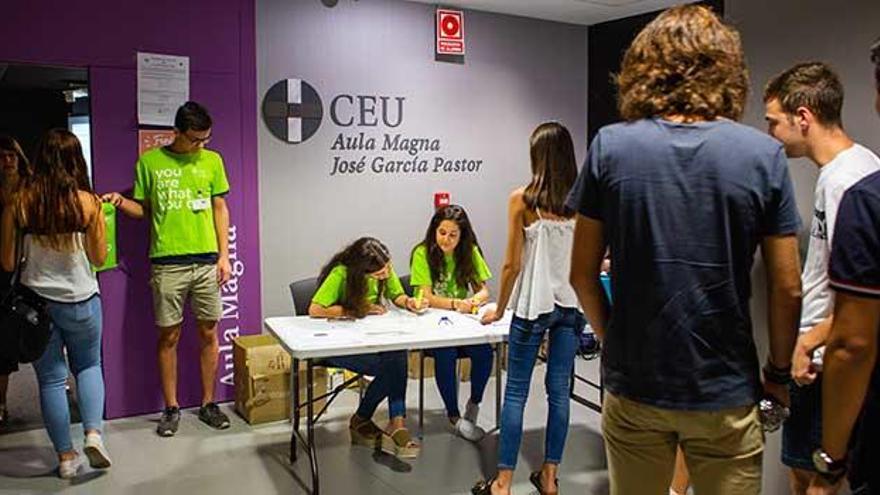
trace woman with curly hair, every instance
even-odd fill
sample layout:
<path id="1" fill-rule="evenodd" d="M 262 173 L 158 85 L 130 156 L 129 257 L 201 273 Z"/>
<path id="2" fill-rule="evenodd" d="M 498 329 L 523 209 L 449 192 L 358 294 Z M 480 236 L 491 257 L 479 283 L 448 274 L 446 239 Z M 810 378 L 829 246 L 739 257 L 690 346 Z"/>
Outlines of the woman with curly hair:
<path id="1" fill-rule="evenodd" d="M 625 54 L 618 80 L 620 113 L 626 121 L 601 128 L 590 146 L 588 157 L 567 204 L 578 212 L 570 279 L 594 331 L 602 338 L 603 429 L 612 495 L 668 492 L 673 475 L 677 447 L 681 448 L 696 493 L 759 494 L 761 487 L 763 435 L 757 404 L 764 396 L 787 405 L 787 387 L 800 310 L 800 281 L 797 235 L 800 223 L 784 150 L 779 142 L 765 134 L 736 122 L 741 117 L 747 92 L 747 75 L 739 34 L 705 6 L 687 5 L 666 10 L 639 33 Z M 767 304 L 770 351 L 762 383 L 750 316 L 751 270 L 757 246 L 761 247 L 768 278 Z M 608 310 L 598 276 L 604 253 L 609 245 L 612 256 L 614 305 Z"/>

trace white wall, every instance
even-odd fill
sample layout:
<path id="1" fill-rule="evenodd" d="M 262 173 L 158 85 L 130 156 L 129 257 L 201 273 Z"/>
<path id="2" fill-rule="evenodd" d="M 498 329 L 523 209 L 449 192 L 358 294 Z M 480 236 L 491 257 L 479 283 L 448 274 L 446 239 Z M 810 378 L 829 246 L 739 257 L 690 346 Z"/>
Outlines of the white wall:
<path id="1" fill-rule="evenodd" d="M 287 286 L 291 281 L 316 275 L 323 264 L 345 244 L 362 235 L 373 235 L 389 244 L 398 274 L 408 273 L 410 249 L 422 238 L 433 210 L 432 193 L 438 190 L 450 191 L 453 201 L 466 207 L 493 273 L 499 271 L 506 239 L 506 206 L 508 193 L 529 178 L 528 138 L 533 128 L 546 119 L 559 120 L 571 130 L 580 161 L 586 151 L 586 27 L 480 12 L 465 12 L 467 51 L 463 64 L 435 62 L 433 51 L 433 6 L 393 0 L 342 2 L 330 10 L 314 0 L 257 0 L 258 98 L 279 80 L 300 77 L 315 87 L 324 104 L 324 120 L 315 136 L 298 145 L 277 140 L 260 121 L 258 131 L 261 184 L 261 237 L 263 272 L 263 311 L 266 316 L 291 314 L 292 306 Z M 356 176 L 330 176 L 333 157 L 389 156 L 396 159 L 409 158 L 406 153 L 377 151 L 334 151 L 329 148 L 340 131 L 350 136 L 362 132 L 380 141 L 386 132 L 439 138 L 441 151 L 419 154 L 433 162 L 436 156 L 482 159 L 479 173 L 374 174 L 369 172 Z M 404 122 L 399 128 L 367 127 L 340 128 L 329 121 L 329 106 L 333 96 L 343 94 L 406 96 Z"/>
<path id="2" fill-rule="evenodd" d="M 873 104 L 876 93 L 873 81 L 873 68 L 868 57 L 868 47 L 880 34 L 880 1 L 874 0 L 829 1 L 825 0 L 725 0 L 726 17 L 741 33 L 752 81 L 752 90 L 744 123 L 764 130 L 762 94 L 764 86 L 769 78 L 798 62 L 818 60 L 831 64 L 841 76 L 846 92 L 843 116 L 845 128 L 855 140 L 880 153 L 880 119 L 875 113 Z M 816 168 L 808 159 L 791 160 L 791 173 L 795 185 L 799 210 L 806 229 L 812 216 L 813 191 L 817 174 Z M 768 447 L 765 456 L 764 494 L 788 494 L 786 472 L 779 461 L 780 437 L 778 433 L 768 437 Z M 766 311 L 763 269 L 759 262 L 754 275 L 753 316 L 759 348 L 764 352 L 766 348 Z"/>

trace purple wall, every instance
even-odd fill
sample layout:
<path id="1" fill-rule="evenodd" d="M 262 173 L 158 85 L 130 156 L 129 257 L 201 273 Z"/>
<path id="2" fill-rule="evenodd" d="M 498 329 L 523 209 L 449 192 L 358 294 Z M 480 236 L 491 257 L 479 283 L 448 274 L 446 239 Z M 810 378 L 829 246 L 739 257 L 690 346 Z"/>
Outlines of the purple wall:
<path id="1" fill-rule="evenodd" d="M 223 154 L 232 190 L 227 199 L 237 240 L 229 246 L 237 256 L 238 284 L 224 289 L 224 318 L 221 322 L 220 380 L 225 376 L 230 384 L 218 384 L 219 399 L 231 399 L 231 339 L 238 334 L 261 332 L 258 189 L 256 134 L 255 18 L 253 0 L 208 0 L 129 2 L 102 0 L 63 1 L 51 0 L 13 0 L 4 4 L 4 27 L 0 31 L 0 62 L 11 62 L 88 67 L 91 87 L 93 168 L 97 191 L 130 190 L 137 153 L 136 91 L 136 51 L 190 56 L 191 98 L 208 106 L 215 123 L 211 147 Z M 122 219 L 118 227 L 120 268 L 99 275 L 104 305 L 104 372 L 107 390 L 107 418 L 157 411 L 162 405 L 155 355 L 156 339 L 148 282 L 147 223 Z M 192 327 L 186 327 L 179 352 L 179 395 L 182 406 L 196 405 L 201 400 L 196 340 Z"/>

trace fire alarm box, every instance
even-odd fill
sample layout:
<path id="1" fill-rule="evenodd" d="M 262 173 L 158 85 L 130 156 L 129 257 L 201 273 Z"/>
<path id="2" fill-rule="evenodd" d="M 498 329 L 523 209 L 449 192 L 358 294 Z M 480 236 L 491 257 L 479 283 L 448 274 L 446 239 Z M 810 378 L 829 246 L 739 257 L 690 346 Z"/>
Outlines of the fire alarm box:
<path id="1" fill-rule="evenodd" d="M 450 205 L 450 196 L 449 192 L 441 191 L 434 194 L 434 206 L 436 210 L 442 207 Z"/>

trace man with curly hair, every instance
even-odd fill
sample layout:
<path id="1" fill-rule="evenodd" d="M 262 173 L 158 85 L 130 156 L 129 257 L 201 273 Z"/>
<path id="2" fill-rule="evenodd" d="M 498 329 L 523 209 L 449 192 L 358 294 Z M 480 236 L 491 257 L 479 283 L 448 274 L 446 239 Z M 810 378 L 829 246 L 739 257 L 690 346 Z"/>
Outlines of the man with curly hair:
<path id="1" fill-rule="evenodd" d="M 800 223 L 784 150 L 779 142 L 738 122 L 749 86 L 739 35 L 706 7 L 687 4 L 664 11 L 637 36 L 625 54 L 618 79 L 620 112 L 625 122 L 604 127 L 597 133 L 568 203 L 578 214 L 570 279 L 596 333 L 603 339 L 602 369 L 605 388 L 603 426 L 612 495 L 665 493 L 672 477 L 677 447 L 681 446 L 696 494 L 752 495 L 760 493 L 764 439 L 757 404 L 763 396 L 787 405 L 791 357 L 797 335 L 801 291 L 797 235 Z M 761 379 L 750 314 L 751 270 L 757 247 L 761 247 L 767 275 L 769 357 Z M 603 304 L 598 275 L 607 241 L 612 254 L 614 307 L 609 312 Z"/>

